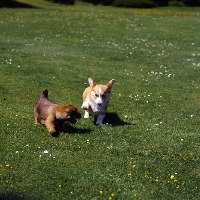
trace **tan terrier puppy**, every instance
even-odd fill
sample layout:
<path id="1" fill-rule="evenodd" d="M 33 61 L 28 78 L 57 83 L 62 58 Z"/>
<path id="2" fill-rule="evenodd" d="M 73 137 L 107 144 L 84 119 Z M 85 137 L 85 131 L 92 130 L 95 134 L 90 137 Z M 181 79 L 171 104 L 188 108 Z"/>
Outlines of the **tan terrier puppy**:
<path id="1" fill-rule="evenodd" d="M 64 106 L 59 105 L 48 99 L 48 91 L 46 88 L 42 93 L 41 97 L 40 97 L 36 103 L 34 108 L 35 124 L 38 125 L 44 124 L 52 136 L 57 136 L 59 135 L 59 131 L 66 131 L 65 125 L 65 121 L 68 121 L 72 123 L 76 123 L 76 119 L 80 119 L 81 118 L 81 114 L 79 113 L 78 109 L 71 104 Z"/>

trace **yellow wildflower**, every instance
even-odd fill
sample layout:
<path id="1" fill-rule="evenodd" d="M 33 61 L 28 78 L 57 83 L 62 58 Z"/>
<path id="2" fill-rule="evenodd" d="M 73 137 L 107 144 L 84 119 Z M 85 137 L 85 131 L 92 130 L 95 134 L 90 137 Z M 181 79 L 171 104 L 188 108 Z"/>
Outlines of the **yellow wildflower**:
<path id="1" fill-rule="evenodd" d="M 113 198 L 115 195 L 114 191 L 111 195 Z"/>
<path id="2" fill-rule="evenodd" d="M 148 177 L 148 173 L 146 171 L 144 174 L 145 179 L 146 178 Z"/>
<path id="3" fill-rule="evenodd" d="M 174 179 L 174 175 L 172 175 L 171 174 L 170 179 Z"/>

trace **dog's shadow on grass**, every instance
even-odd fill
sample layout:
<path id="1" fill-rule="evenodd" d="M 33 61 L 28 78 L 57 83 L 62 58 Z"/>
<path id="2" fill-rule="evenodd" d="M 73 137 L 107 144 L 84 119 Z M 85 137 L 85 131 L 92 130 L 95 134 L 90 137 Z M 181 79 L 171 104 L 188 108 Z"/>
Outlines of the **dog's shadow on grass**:
<path id="1" fill-rule="evenodd" d="M 118 126 L 131 125 L 136 125 L 136 124 L 128 122 L 123 121 L 119 116 L 117 113 L 112 112 L 110 113 L 106 113 L 106 115 L 104 119 L 103 124 L 109 124 L 114 127 L 114 126 Z"/>
<path id="2" fill-rule="evenodd" d="M 66 130 L 64 131 L 63 132 L 63 133 L 70 134 L 88 134 L 93 130 L 89 129 L 83 128 L 78 128 L 74 127 L 68 123 L 66 123 L 65 126 Z"/>
<path id="3" fill-rule="evenodd" d="M 106 113 L 106 115 L 104 119 L 103 124 L 108 124 L 114 127 L 116 126 L 133 125 L 137 125 L 134 123 L 126 122 L 121 119 L 120 118 L 117 113 Z M 64 133 L 69 134 L 88 134 L 92 131 L 91 129 L 83 128 L 78 128 L 71 125 L 71 123 L 65 123 L 65 129 L 67 130 L 63 131 L 59 131 L 59 133 Z M 94 125 L 96 121 L 96 116 L 94 119 Z M 56 137 L 58 136 L 61 134 L 57 134 L 59 135 L 56 135 Z"/>

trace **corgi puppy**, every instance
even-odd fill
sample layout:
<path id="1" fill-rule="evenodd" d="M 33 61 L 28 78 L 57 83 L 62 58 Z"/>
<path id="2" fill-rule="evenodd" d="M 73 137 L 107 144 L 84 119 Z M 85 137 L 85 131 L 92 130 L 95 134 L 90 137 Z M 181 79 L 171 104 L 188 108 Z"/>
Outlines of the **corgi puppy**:
<path id="1" fill-rule="evenodd" d="M 36 103 L 34 108 L 35 124 L 38 125 L 42 124 L 45 125 L 49 132 L 52 136 L 57 136 L 59 135 L 59 131 L 66 131 L 64 124 L 65 121 L 68 121 L 72 123 L 76 123 L 76 119 L 80 119 L 81 115 L 76 107 L 71 104 L 64 106 L 59 105 L 48 99 L 48 91 L 49 90 L 45 89 Z"/>
<path id="2" fill-rule="evenodd" d="M 89 118 L 89 115 L 96 116 L 97 116 L 97 120 L 96 123 L 97 125 L 101 125 L 106 114 L 107 109 L 111 95 L 111 89 L 114 84 L 115 80 L 113 79 L 109 81 L 106 85 L 98 84 L 97 84 L 90 78 L 88 78 L 88 81 L 90 86 L 86 88 L 84 92 L 83 93 L 83 102 L 81 108 L 85 110 L 84 118 Z"/>

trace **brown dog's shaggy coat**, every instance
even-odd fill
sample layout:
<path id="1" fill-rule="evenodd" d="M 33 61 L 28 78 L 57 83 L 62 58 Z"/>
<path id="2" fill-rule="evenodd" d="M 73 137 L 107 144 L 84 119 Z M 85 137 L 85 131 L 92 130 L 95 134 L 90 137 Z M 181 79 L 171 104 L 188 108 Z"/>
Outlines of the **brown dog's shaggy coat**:
<path id="1" fill-rule="evenodd" d="M 71 104 L 64 106 L 59 105 L 48 99 L 48 91 L 46 88 L 42 93 L 41 97 L 40 97 L 36 103 L 34 108 L 35 124 L 39 125 L 44 124 L 52 136 L 58 136 L 60 130 L 61 131 L 66 131 L 64 121 L 68 121 L 72 123 L 76 123 L 76 119 L 80 119 L 81 115 L 76 107 Z"/>

